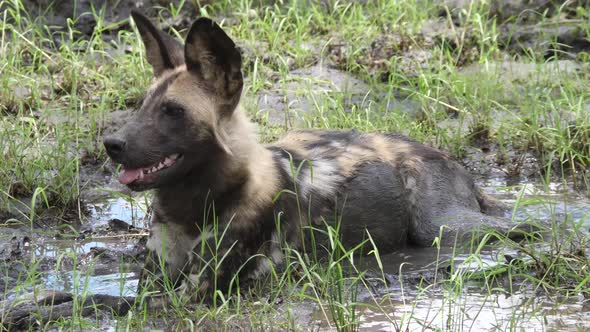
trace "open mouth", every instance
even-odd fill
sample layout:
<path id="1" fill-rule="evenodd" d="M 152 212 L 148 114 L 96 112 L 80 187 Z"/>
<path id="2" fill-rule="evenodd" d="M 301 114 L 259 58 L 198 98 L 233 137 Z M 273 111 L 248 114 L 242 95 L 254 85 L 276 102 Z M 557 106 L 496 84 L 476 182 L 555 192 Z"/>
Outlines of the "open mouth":
<path id="1" fill-rule="evenodd" d="M 126 185 L 133 183 L 138 183 L 147 182 L 151 181 L 156 174 L 171 167 L 176 164 L 176 163 L 181 156 L 180 154 L 173 154 L 166 157 L 160 161 L 148 166 L 143 167 L 134 169 L 128 169 L 123 166 L 123 168 L 119 176 L 119 182 Z"/>

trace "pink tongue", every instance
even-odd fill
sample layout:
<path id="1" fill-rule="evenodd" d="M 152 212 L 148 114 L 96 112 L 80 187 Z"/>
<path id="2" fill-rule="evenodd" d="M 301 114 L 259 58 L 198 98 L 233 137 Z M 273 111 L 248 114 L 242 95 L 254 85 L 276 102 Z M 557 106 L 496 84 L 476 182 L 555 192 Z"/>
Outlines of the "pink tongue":
<path id="1" fill-rule="evenodd" d="M 141 169 L 123 169 L 119 176 L 119 182 L 123 184 L 128 184 L 134 182 L 139 176 L 142 171 Z"/>

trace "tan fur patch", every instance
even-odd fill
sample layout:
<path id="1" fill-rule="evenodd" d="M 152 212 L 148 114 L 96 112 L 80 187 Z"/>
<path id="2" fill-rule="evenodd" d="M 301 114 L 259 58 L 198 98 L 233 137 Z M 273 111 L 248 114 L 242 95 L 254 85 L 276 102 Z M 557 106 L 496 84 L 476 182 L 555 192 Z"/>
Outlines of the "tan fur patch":
<path id="1" fill-rule="evenodd" d="M 173 70 L 167 70 L 163 72 L 160 76 L 154 77 L 153 81 L 148 90 L 144 99 L 147 103 L 153 96 L 154 92 L 158 90 L 158 87 L 162 85 L 163 83 L 167 81 L 173 76 L 186 71 L 186 65 L 181 66 L 177 67 Z"/>
<path id="2" fill-rule="evenodd" d="M 353 175 L 356 169 L 357 165 L 370 161 L 375 160 L 379 160 L 379 156 L 372 151 L 357 145 L 348 146 L 345 152 L 336 159 L 340 167 L 341 171 L 344 176 L 348 177 Z"/>
<path id="3" fill-rule="evenodd" d="M 405 147 L 403 145 L 398 147 L 399 144 L 391 144 L 392 142 L 386 139 L 382 135 L 374 134 L 370 136 L 371 138 L 371 147 L 375 150 L 375 154 L 382 160 L 391 162 L 395 161 L 396 157 L 395 154 L 397 153 L 392 150 L 398 150 Z"/>
<path id="4" fill-rule="evenodd" d="M 285 136 L 273 145 L 279 146 L 295 153 L 301 156 L 308 156 L 309 151 L 304 148 L 303 144 L 306 142 L 304 138 L 296 134 L 294 135 L 295 139 L 291 139 L 291 134 L 287 134 L 289 135 Z M 299 137 L 299 139 L 296 138 Z"/>
<path id="5" fill-rule="evenodd" d="M 279 192 L 279 188 L 278 175 L 275 168 L 271 152 L 261 147 L 254 152 L 257 157 L 256 160 L 250 160 L 247 166 L 250 174 L 250 177 L 245 189 L 244 198 L 236 208 L 229 212 L 229 215 L 234 215 L 239 216 L 239 223 L 233 223 L 231 228 L 239 229 L 243 227 L 249 227 L 252 220 L 257 217 L 261 207 L 267 207 L 271 205 L 275 195 Z"/>
<path id="6" fill-rule="evenodd" d="M 166 100 L 173 101 L 184 106 L 192 118 L 195 124 L 206 123 L 216 128 L 217 116 L 215 113 L 215 108 L 210 96 L 206 92 L 196 79 L 189 73 L 185 71 L 177 78 L 167 91 L 165 95 Z"/>
<path id="7" fill-rule="evenodd" d="M 288 134 L 288 142 L 297 142 L 306 143 L 315 141 L 319 139 L 320 137 L 317 132 L 313 131 L 293 131 Z"/>
<path id="8" fill-rule="evenodd" d="M 230 148 L 233 152 L 233 156 L 230 160 L 231 165 L 228 165 L 228 169 L 235 170 L 244 170 L 249 174 L 242 200 L 238 206 L 228 212 L 228 217 L 239 216 L 239 224 L 233 223 L 232 227 L 240 228 L 249 226 L 251 220 L 256 217 L 261 207 L 266 207 L 271 205 L 275 195 L 280 191 L 279 176 L 276 169 L 271 151 L 265 148 L 257 142 L 256 132 L 253 125 L 248 119 L 241 108 L 239 106 L 234 112 L 233 116 L 226 122 L 222 122 L 221 125 L 227 136 L 227 142 Z"/>

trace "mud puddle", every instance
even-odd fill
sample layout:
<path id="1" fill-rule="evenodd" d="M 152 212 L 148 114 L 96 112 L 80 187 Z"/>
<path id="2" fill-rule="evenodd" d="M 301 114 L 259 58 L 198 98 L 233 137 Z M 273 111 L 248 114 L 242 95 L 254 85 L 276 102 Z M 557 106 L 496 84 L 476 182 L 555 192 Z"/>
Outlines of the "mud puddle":
<path id="1" fill-rule="evenodd" d="M 590 326 L 590 305 L 584 304 L 581 299 L 570 298 L 563 301 L 538 295 L 533 290 L 508 293 L 499 292 L 491 294 L 481 292 L 481 287 L 474 286 L 465 288 L 463 294 L 430 292 L 418 294 L 412 291 L 403 293 L 399 290 L 387 299 L 382 299 L 378 305 L 366 305 L 359 308 L 358 326 L 360 331 L 436 331 L 440 330 L 459 331 L 497 331 L 514 330 L 541 331 L 586 331 Z M 320 331 L 331 331 L 336 329 L 328 325 L 321 312 L 317 311 L 313 314 L 320 323 Z"/>
<path id="2" fill-rule="evenodd" d="M 149 224 L 146 215 L 149 204 L 147 200 L 141 197 L 140 198 L 124 197 L 115 197 L 96 201 L 88 206 L 89 211 L 91 216 L 88 221 L 88 225 L 93 228 L 104 226 L 111 220 L 120 220 L 136 228 L 149 228 Z"/>
<path id="3" fill-rule="evenodd" d="M 454 273 L 488 271 L 506 264 L 507 257 L 519 257 L 517 250 L 489 247 L 476 256 L 468 254 L 458 254 L 451 249 L 424 248 L 407 250 L 386 255 L 381 258 L 387 284 L 380 283 L 372 292 L 361 290 L 357 299 L 356 322 L 359 331 L 502 331 L 506 330 L 549 331 L 590 331 L 590 302 L 580 293 L 567 297 L 557 294 L 552 295 L 521 281 L 510 282 L 506 280 L 499 286 L 476 281 L 466 281 L 463 287 L 448 289 L 437 282 L 437 271 L 447 271 L 453 259 Z M 524 183 L 514 186 L 507 186 L 504 179 L 486 179 L 479 182 L 485 191 L 513 206 L 517 201 L 524 202 L 516 211 L 515 219 L 520 220 L 532 219 L 548 223 L 552 220 L 561 221 L 567 218 L 590 234 L 590 199 L 572 191 L 561 183 Z M 317 306 L 310 318 L 310 326 L 314 326 L 320 331 L 337 331 L 329 309 Z M 380 274 L 379 266 L 368 266 L 373 273 Z M 534 245 L 543 248 L 547 243 L 539 243 Z"/>
<path id="4" fill-rule="evenodd" d="M 61 257 L 75 258 L 70 271 L 66 268 L 61 271 L 50 271 L 44 278 L 44 284 L 46 288 L 80 294 L 87 292 L 94 294 L 104 294 L 118 296 L 135 296 L 139 274 L 143 261 L 145 237 L 148 235 L 147 202 L 143 197 L 138 198 L 126 197 L 113 197 L 89 204 L 90 217 L 81 229 L 84 240 L 61 240 L 49 241 L 36 247 L 36 254 L 40 257 Z"/>
<path id="5" fill-rule="evenodd" d="M 76 272 L 65 272 L 53 274 L 53 273 L 47 275 L 44 285 L 46 289 L 69 292 L 75 294 L 82 294 L 86 292 L 94 294 L 103 294 L 115 296 L 135 296 L 138 282 L 138 276 L 137 272 L 120 273 L 118 272 L 94 275 L 76 276 Z"/>
<path id="6" fill-rule="evenodd" d="M 0 262 L 0 270 L 5 270 L 6 277 L 2 283 L 6 290 L 4 297 L 10 299 L 38 288 L 81 294 L 104 294 L 116 296 L 131 296 L 135 294 L 139 272 L 141 268 L 145 251 L 144 243 L 147 235 L 146 206 L 145 200 L 126 197 L 114 197 L 101 200 L 88 205 L 88 214 L 79 229 L 69 237 L 57 236 L 49 231 L 32 234 L 25 230 L 17 229 L 11 231 L 0 227 L 0 242 L 4 242 L 6 251 Z M 33 279 L 29 276 L 34 272 L 39 273 Z"/>

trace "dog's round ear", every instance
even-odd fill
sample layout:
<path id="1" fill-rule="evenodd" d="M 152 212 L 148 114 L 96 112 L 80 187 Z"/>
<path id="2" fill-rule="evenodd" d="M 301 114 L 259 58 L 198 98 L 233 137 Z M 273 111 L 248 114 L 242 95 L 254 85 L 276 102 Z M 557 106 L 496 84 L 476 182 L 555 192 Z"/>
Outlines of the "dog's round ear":
<path id="1" fill-rule="evenodd" d="M 199 18 L 192 25 L 185 42 L 184 57 L 188 70 L 196 75 L 219 96 L 227 100 L 240 95 L 243 84 L 243 79 L 241 69 L 241 55 L 235 44 L 232 40 L 223 30 L 220 26 L 210 19 L 206 18 Z"/>
<path id="2" fill-rule="evenodd" d="M 166 70 L 175 68 L 184 64 L 184 58 L 183 45 L 171 36 L 158 29 L 146 16 L 137 11 L 133 10 L 131 15 L 136 25 L 145 46 L 147 60 L 153 68 L 155 77 L 158 77 Z"/>

